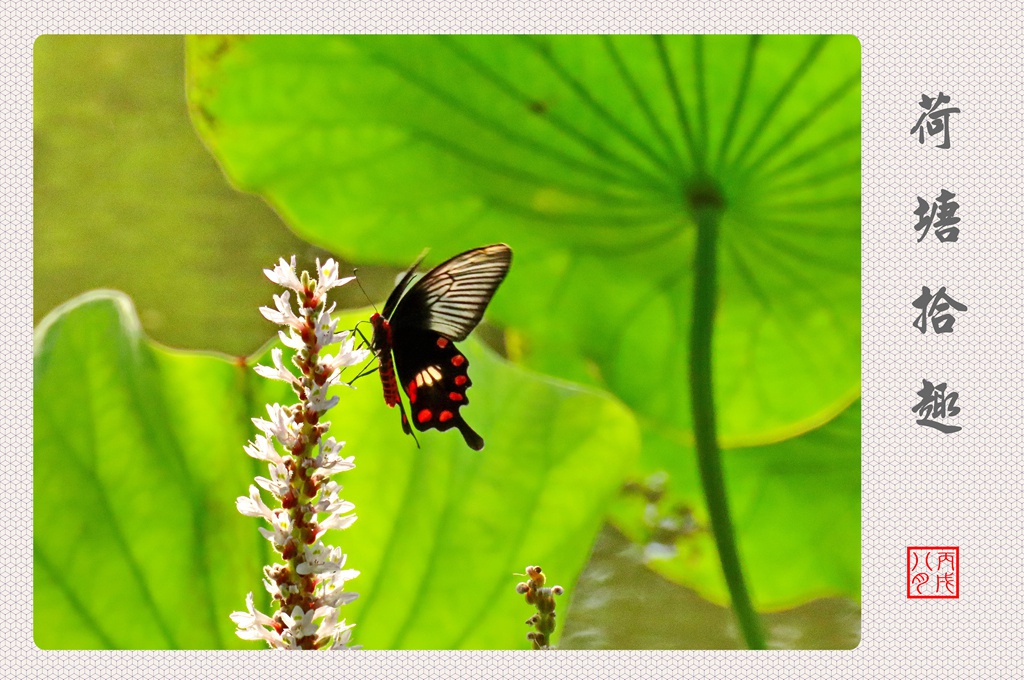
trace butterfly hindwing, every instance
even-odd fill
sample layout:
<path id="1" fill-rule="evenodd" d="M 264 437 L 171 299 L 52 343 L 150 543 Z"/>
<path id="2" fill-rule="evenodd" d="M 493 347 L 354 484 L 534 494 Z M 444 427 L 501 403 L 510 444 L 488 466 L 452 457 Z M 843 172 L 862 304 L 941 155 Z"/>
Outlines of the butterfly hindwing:
<path id="1" fill-rule="evenodd" d="M 429 329 L 395 328 L 393 349 L 395 368 L 401 385 L 408 398 L 410 408 L 409 419 L 417 430 L 436 429 L 442 431 L 457 427 L 472 450 L 480 450 L 483 446 L 483 439 L 466 422 L 460 414 L 460 408 L 468 403 L 466 392 L 472 383 L 468 375 L 468 361 L 449 338 Z"/>

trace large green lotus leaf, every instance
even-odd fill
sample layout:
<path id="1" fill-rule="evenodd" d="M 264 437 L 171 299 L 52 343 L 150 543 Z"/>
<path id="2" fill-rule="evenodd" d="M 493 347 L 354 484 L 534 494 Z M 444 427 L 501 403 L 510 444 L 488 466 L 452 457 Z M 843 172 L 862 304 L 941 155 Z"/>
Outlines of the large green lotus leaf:
<path id="1" fill-rule="evenodd" d="M 714 374 L 719 440 L 725 448 L 777 441 L 815 427 L 849 406 L 859 392 L 860 157 L 859 42 L 850 36 L 263 36 L 190 38 L 187 44 L 189 102 L 197 129 L 237 187 L 263 195 L 301 236 L 356 261 L 406 263 L 430 245 L 432 263 L 470 246 L 504 240 L 516 251 L 512 274 L 491 306 L 492 317 L 510 329 L 512 355 L 548 373 L 609 387 L 644 419 L 677 440 L 691 439 L 687 357 L 694 234 L 690 197 L 701 191 L 720 191 L 724 201 L 719 244 L 720 287 L 714 341 Z"/>
<path id="2" fill-rule="evenodd" d="M 759 610 L 774 610 L 791 607 L 816 597 L 843 596 L 860 601 L 860 401 L 856 402 L 828 423 L 797 437 L 772 444 L 734 450 L 722 458 L 728 497 L 738 545 L 753 602 Z M 645 545 L 649 566 L 674 581 L 695 589 L 705 598 L 722 605 L 729 601 L 708 521 L 692 449 L 684 449 L 648 430 L 644 436 L 644 472 L 649 476 L 636 480 L 649 489 L 647 494 L 628 493 L 613 509 L 612 518 L 634 541 Z"/>
<path id="3" fill-rule="evenodd" d="M 266 601 L 259 570 L 272 557 L 256 521 L 235 511 L 235 501 L 265 468 L 244 454 L 241 446 L 255 434 L 249 417 L 265 415 L 263 403 L 291 401 L 285 385 L 257 377 L 246 363 L 214 355 L 171 351 L 146 340 L 125 296 L 98 292 L 72 301 L 49 316 L 37 331 L 35 366 L 34 535 L 34 635 L 42 648 L 241 648 L 258 646 L 238 640 L 227 614 L 244 606 L 246 592 L 255 591 L 258 606 Z M 345 453 L 355 456 L 357 468 L 338 477 L 360 518 L 350 529 L 327 537 L 348 554 L 348 566 L 363 572 L 348 585 L 361 596 L 344 614 L 356 624 L 355 641 L 369 648 L 526 648 L 528 607 L 514 589 L 526 564 L 538 563 L 571 592 L 626 468 L 633 466 L 640 439 L 630 411 L 606 395 L 541 378 L 499 358 L 478 342 L 464 342 L 476 384 L 464 414 L 488 442 L 483 452 L 469 451 L 456 432 L 420 434 L 421 450 L 401 430 L 397 411 L 386 408 L 375 376 L 338 390 L 342 403 L 331 412 L 332 434 L 349 442 Z M 350 328 L 357 314 L 340 321 Z"/>

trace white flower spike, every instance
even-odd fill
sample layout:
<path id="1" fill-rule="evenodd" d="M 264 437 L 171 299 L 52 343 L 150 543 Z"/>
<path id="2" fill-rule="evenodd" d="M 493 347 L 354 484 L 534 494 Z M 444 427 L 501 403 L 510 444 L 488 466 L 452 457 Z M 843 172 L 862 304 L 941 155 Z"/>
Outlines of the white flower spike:
<path id="1" fill-rule="evenodd" d="M 278 333 L 284 346 L 294 351 L 294 371 L 285 363 L 282 348 L 271 350 L 271 366 L 256 366 L 254 370 L 263 377 L 288 383 L 299 398 L 295 405 L 268 404 L 268 419 L 252 418 L 253 423 L 262 433 L 244 446 L 245 454 L 268 463 L 269 477 L 257 476 L 247 496 L 237 498 L 236 507 L 241 514 L 265 520 L 269 526 L 258 529 L 284 561 L 265 566 L 263 584 L 272 597 L 275 610 L 270 616 L 255 609 L 251 592 L 246 599 L 246 610 L 230 614 L 239 638 L 262 641 L 273 649 L 351 649 L 352 625 L 341 619 L 339 609 L 359 595 L 344 588 L 346 582 L 360 573 L 343 567 L 347 558 L 340 548 L 326 545 L 319 540 L 328 529 L 346 529 L 356 521 L 353 504 L 339 497 L 341 486 L 330 479 L 332 475 L 354 469 L 354 458 L 339 456 L 344 443 L 323 435 L 331 425 L 321 416 L 339 403 L 339 396 L 329 396 L 328 390 L 339 383 L 342 370 L 364 362 L 370 351 L 356 349 L 348 331 L 337 332 L 338 321 L 332 317 L 334 305 L 328 305 L 327 292 L 350 281 L 355 277 L 338 278 L 338 265 L 332 258 L 317 266 L 316 281 L 306 272 L 297 275 L 294 255 L 289 262 L 281 258 L 274 267 L 263 271 L 271 281 L 287 289 L 274 297 L 274 307 L 260 307 L 260 312 L 269 320 L 286 328 Z M 260 487 L 276 500 L 275 508 L 263 501 Z M 335 354 L 320 354 L 324 348 L 340 343 Z M 297 299 L 298 312 L 292 307 L 292 291 Z"/>

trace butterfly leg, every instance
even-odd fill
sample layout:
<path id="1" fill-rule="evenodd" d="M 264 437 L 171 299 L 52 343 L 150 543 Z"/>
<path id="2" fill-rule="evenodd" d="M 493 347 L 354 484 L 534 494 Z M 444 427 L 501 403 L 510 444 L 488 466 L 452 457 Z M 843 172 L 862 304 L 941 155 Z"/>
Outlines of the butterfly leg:
<path id="1" fill-rule="evenodd" d="M 360 371 L 356 376 L 346 383 L 346 384 L 350 386 L 358 379 L 367 375 L 369 375 L 379 370 L 379 365 L 372 368 L 369 368 L 376 358 L 377 357 L 373 357 Z"/>
<path id="2" fill-rule="evenodd" d="M 374 355 L 366 365 L 360 370 L 358 374 L 347 383 L 350 386 L 357 380 L 362 377 L 369 375 L 378 370 L 379 366 L 369 369 L 369 367 L 377 357 Z M 359 329 L 359 322 L 356 325 L 353 331 L 359 335 L 366 347 L 373 347 L 367 338 Z"/>
<path id="3" fill-rule="evenodd" d="M 365 321 L 361 321 L 356 324 L 353 331 L 359 335 L 363 342 L 366 347 L 372 347 L 371 343 L 362 332 L 359 328 L 359 323 L 365 323 Z"/>

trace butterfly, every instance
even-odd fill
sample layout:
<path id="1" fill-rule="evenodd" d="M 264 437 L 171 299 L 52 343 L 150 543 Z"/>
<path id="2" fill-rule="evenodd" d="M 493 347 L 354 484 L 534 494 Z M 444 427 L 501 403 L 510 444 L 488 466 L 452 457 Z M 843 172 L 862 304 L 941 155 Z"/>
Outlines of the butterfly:
<path id="1" fill-rule="evenodd" d="M 399 406 L 403 431 L 415 438 L 409 423 L 420 431 L 458 429 L 471 449 L 480 450 L 484 445 L 483 439 L 462 417 L 460 409 L 468 403 L 466 391 L 473 384 L 468 375 L 469 361 L 453 344 L 466 338 L 480 321 L 486 308 L 510 268 L 512 252 L 506 244 L 495 244 L 470 250 L 455 256 L 432 269 L 413 283 L 413 277 L 424 256 L 420 256 L 401 278 L 387 300 L 381 313 L 374 313 L 370 318 L 373 334 L 370 346 L 377 360 L 385 401 L 389 407 Z M 408 416 L 399 394 L 399 384 L 408 399 L 410 411 Z"/>

